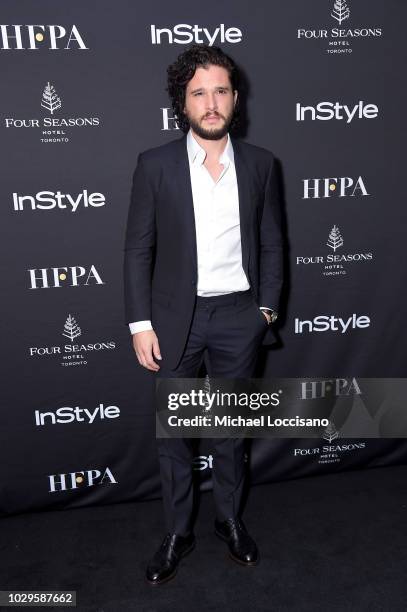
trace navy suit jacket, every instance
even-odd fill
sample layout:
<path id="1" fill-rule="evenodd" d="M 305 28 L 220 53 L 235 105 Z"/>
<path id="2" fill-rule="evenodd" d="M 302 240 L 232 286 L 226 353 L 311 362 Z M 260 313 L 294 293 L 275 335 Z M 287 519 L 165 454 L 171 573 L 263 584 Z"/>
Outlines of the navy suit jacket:
<path id="1" fill-rule="evenodd" d="M 168 367 L 175 368 L 179 362 L 187 340 L 196 299 L 197 281 L 197 251 L 193 199 L 185 134 L 179 139 L 140 154 L 134 174 L 125 241 L 124 278 L 126 323 L 144 320 L 151 320 Z M 242 264 L 257 304 L 278 310 L 283 278 L 283 243 L 281 227 L 281 212 L 276 173 L 276 160 L 270 151 L 232 138 L 238 187 L 242 256 Z M 276 340 L 273 330 L 269 325 L 263 343 L 270 344 Z"/>

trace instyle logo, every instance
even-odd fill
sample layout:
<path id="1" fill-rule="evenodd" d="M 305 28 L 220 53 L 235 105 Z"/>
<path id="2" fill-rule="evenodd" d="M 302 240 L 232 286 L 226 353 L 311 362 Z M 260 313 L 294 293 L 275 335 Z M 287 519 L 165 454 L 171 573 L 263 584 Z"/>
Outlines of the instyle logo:
<path id="1" fill-rule="evenodd" d="M 60 190 L 56 191 L 40 191 L 33 195 L 21 195 L 14 191 L 12 195 L 13 201 L 13 210 L 18 212 L 26 210 L 39 210 L 48 211 L 56 209 L 63 209 L 71 212 L 75 212 L 79 209 L 88 208 L 96 208 L 105 206 L 106 202 L 104 194 L 97 192 L 88 193 L 88 189 L 83 189 L 80 193 L 73 195 L 62 193 Z"/>
<path id="2" fill-rule="evenodd" d="M 351 15 L 349 1 L 345 0 L 333 0 L 329 16 L 336 22 L 339 27 L 332 27 L 331 29 L 323 28 L 315 29 L 311 27 L 302 27 L 297 29 L 297 39 L 304 41 L 313 41 L 317 43 L 322 43 L 325 47 L 325 52 L 329 54 L 349 54 L 353 52 L 352 45 L 353 41 L 358 41 L 368 39 L 376 39 L 382 37 L 382 27 L 368 26 L 349 27 L 350 15 Z M 326 42 L 329 46 L 325 46 Z"/>
<path id="3" fill-rule="evenodd" d="M 81 116 L 71 117 L 73 116 L 58 117 L 54 114 L 59 114 L 64 105 L 61 98 L 54 85 L 49 80 L 44 86 L 40 100 L 39 106 L 52 116 L 38 117 L 18 117 L 6 116 L 3 120 L 3 126 L 8 129 L 26 130 L 30 133 L 36 134 L 39 129 L 41 132 L 40 143 L 69 143 L 72 132 L 78 133 L 79 130 L 85 128 L 98 128 L 101 122 L 100 118 L 96 116 L 85 117 Z"/>
<path id="4" fill-rule="evenodd" d="M 236 27 L 227 27 L 222 23 L 212 31 L 208 28 L 197 25 L 182 24 L 178 24 L 170 28 L 159 28 L 155 25 L 150 25 L 151 39 L 152 45 L 157 45 L 165 43 L 170 44 L 188 44 L 193 42 L 198 43 L 204 43 L 210 46 L 221 43 L 226 43 L 235 44 L 242 41 L 242 33 L 240 29 Z"/>
<path id="5" fill-rule="evenodd" d="M 192 469 L 198 471 L 202 471 L 208 469 L 213 469 L 213 457 L 210 453 L 209 455 L 201 455 L 193 457 L 192 465 Z M 244 462 L 248 461 L 247 453 L 244 453 Z"/>
<path id="6" fill-rule="evenodd" d="M 339 332 L 343 334 L 352 330 L 369 328 L 371 322 L 369 316 L 353 314 L 349 317 L 344 319 L 333 315 L 320 315 L 316 316 L 311 320 L 302 320 L 298 318 L 295 318 L 295 334 L 332 331 L 333 332 Z"/>
<path id="7" fill-rule="evenodd" d="M 193 457 L 192 467 L 193 465 L 193 470 L 201 471 L 207 469 L 213 469 L 213 457 L 211 454 L 207 456 L 203 455 Z"/>
<path id="8" fill-rule="evenodd" d="M 60 491 L 74 490 L 79 488 L 90 487 L 97 485 L 116 484 L 118 483 L 109 467 L 107 467 L 102 471 L 98 469 L 93 469 L 81 471 L 51 475 L 48 476 L 49 486 L 49 492 L 52 493 Z"/>
<path id="9" fill-rule="evenodd" d="M 321 178 L 303 179 L 303 199 L 312 199 L 329 198 L 334 196 L 341 197 L 370 196 L 367 190 L 363 179 L 360 175 L 357 179 L 349 177 L 333 177 Z"/>
<path id="10" fill-rule="evenodd" d="M 360 101 L 352 107 L 338 102 L 325 102 L 320 102 L 315 106 L 304 106 L 300 103 L 296 103 L 296 121 L 304 121 L 308 119 L 315 121 L 315 120 L 328 121 L 333 119 L 338 120 L 345 120 L 347 124 L 351 123 L 354 119 L 373 119 L 378 117 L 379 110 L 377 105 L 373 104 L 365 104 L 364 101 Z"/>
<path id="11" fill-rule="evenodd" d="M 38 50 L 41 48 L 47 50 L 88 50 L 83 38 L 76 25 L 72 25 L 68 31 L 62 25 L 0 25 L 1 50 Z"/>
<path id="12" fill-rule="evenodd" d="M 106 407 L 101 402 L 95 409 L 89 410 L 86 408 L 64 406 L 59 408 L 55 411 L 43 411 L 35 410 L 35 425 L 38 426 L 61 424 L 68 424 L 74 422 L 80 422 L 88 424 L 93 424 L 96 420 L 99 421 L 106 419 L 114 419 L 120 417 L 120 411 L 119 407 L 112 405 Z"/>
<path id="13" fill-rule="evenodd" d="M 48 358 L 60 360 L 60 365 L 65 366 L 83 366 L 88 364 L 88 360 L 92 354 L 102 353 L 106 351 L 110 352 L 116 348 L 116 342 L 111 340 L 95 341 L 91 342 L 87 341 L 80 343 L 76 340 L 82 335 L 82 330 L 78 324 L 75 317 L 69 314 L 65 322 L 61 335 L 69 340 L 71 344 L 59 345 L 31 346 L 28 351 L 30 357 L 39 358 Z"/>
<path id="14" fill-rule="evenodd" d="M 101 285 L 105 284 L 95 266 L 91 265 L 90 267 L 86 268 L 82 266 L 58 267 L 37 269 L 28 269 L 29 274 L 30 284 L 29 289 L 34 289 L 59 288 L 68 286 L 73 287 L 80 286 Z"/>

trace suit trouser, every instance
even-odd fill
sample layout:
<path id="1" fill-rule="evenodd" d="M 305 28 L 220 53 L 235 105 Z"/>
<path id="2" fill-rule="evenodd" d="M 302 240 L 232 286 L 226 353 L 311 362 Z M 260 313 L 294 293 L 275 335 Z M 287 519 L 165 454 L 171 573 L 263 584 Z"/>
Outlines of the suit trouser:
<path id="1" fill-rule="evenodd" d="M 182 358 L 176 369 L 172 370 L 165 367 L 165 354 L 160 364 L 160 369 L 157 376 L 169 378 L 193 378 L 197 376 L 206 348 L 209 356 L 208 373 L 211 378 L 248 378 L 253 376 L 259 349 L 268 324 L 249 291 L 211 297 L 197 297 L 191 328 Z M 193 503 L 192 448 L 191 440 L 187 438 L 157 438 L 160 472 L 166 525 L 169 532 L 185 536 L 192 531 L 191 523 Z M 238 517 L 242 497 L 245 473 L 245 464 L 244 460 L 245 438 L 213 438 L 213 469 L 212 473 L 213 489 L 217 518 L 222 521 L 230 517 Z"/>

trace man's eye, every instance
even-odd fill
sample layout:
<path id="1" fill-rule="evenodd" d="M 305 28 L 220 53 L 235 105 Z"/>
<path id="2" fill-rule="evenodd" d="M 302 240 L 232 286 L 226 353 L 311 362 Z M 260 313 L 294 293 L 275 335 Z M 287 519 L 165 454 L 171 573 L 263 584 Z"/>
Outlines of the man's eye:
<path id="1" fill-rule="evenodd" d="M 197 92 L 193 95 L 196 96 L 202 95 L 202 92 Z"/>
<path id="2" fill-rule="evenodd" d="M 226 93 L 226 90 L 218 90 L 218 93 L 222 93 L 222 94 Z"/>

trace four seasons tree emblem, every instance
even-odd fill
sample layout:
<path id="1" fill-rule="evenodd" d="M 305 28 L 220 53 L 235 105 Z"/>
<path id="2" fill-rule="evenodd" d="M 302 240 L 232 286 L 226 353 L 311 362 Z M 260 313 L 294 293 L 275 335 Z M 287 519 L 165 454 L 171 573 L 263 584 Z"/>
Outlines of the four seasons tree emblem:
<path id="1" fill-rule="evenodd" d="M 338 227 L 334 225 L 329 235 L 328 242 L 327 240 L 327 245 L 335 251 L 337 251 L 335 250 L 343 245 L 343 240 Z"/>
<path id="2" fill-rule="evenodd" d="M 346 0 L 335 0 L 333 7 L 333 12 L 332 10 L 331 16 L 338 21 L 340 25 L 344 20 L 349 18 L 350 12 L 349 8 L 348 8 Z"/>
<path id="3" fill-rule="evenodd" d="M 51 114 L 62 106 L 61 101 L 57 94 L 53 85 L 48 82 L 44 89 L 42 97 L 41 106 L 49 110 Z"/>
<path id="4" fill-rule="evenodd" d="M 335 439 L 339 438 L 339 434 L 337 430 L 333 421 L 329 421 L 329 423 L 322 436 L 323 440 L 324 439 L 330 443 Z"/>
<path id="5" fill-rule="evenodd" d="M 77 337 L 81 335 L 81 330 L 74 317 L 73 317 L 69 314 L 64 326 L 64 330 L 62 334 L 64 336 L 68 338 L 73 342 L 73 340 Z"/>

